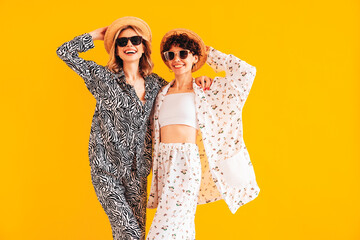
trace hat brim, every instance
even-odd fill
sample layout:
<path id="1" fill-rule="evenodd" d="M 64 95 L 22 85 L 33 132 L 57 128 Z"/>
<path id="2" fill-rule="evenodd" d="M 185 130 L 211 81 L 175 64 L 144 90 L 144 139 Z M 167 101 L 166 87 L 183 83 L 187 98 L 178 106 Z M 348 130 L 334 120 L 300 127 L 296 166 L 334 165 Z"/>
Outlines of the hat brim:
<path id="1" fill-rule="evenodd" d="M 105 34 L 104 38 L 104 42 L 105 48 L 108 53 L 110 53 L 110 51 L 115 39 L 114 39 L 116 34 L 121 27 L 126 26 L 133 26 L 137 27 L 140 31 L 141 36 L 146 40 L 146 41 L 151 42 L 152 38 L 151 30 L 149 26 L 146 22 L 139 18 L 130 16 L 126 16 L 118 19 L 113 22 L 108 28 Z"/>
<path id="2" fill-rule="evenodd" d="M 169 37 L 176 34 L 183 34 L 183 33 L 187 34 L 189 38 L 195 41 L 199 44 L 200 48 L 201 56 L 197 56 L 199 57 L 197 64 L 196 62 L 193 68 L 192 67 L 192 72 L 194 72 L 200 69 L 205 63 L 207 59 L 206 48 L 206 47 L 201 37 L 194 32 L 190 30 L 182 28 L 176 28 L 178 29 L 174 29 L 167 32 L 162 39 L 160 46 L 160 52 L 162 59 L 166 65 L 170 68 L 170 66 L 168 62 L 165 58 L 163 54 L 163 50 L 164 46 L 165 43 L 168 38 Z"/>

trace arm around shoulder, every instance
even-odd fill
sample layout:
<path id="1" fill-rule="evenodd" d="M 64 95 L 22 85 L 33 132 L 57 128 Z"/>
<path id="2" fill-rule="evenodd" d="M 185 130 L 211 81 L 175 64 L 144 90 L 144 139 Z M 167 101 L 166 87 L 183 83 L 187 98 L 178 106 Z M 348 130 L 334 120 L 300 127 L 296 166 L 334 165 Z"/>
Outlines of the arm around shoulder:
<path id="1" fill-rule="evenodd" d="M 160 86 L 160 88 L 161 88 L 167 85 L 169 82 L 168 82 L 164 79 L 156 74 L 157 73 L 152 73 L 152 75 L 157 81 Z"/>

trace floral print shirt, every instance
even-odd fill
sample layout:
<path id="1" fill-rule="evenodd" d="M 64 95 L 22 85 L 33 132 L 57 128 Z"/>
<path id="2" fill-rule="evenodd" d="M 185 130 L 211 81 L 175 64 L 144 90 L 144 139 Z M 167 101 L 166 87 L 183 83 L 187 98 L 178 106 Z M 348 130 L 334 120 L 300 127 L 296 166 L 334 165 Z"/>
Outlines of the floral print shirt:
<path id="1" fill-rule="evenodd" d="M 205 92 L 193 82 L 198 123 L 200 128 L 198 142 L 198 146 L 204 150 L 200 153 L 202 165 L 202 175 L 201 186 L 199 194 L 198 204 L 224 199 L 232 213 L 235 213 L 239 207 L 256 198 L 260 190 L 256 181 L 253 167 L 243 139 L 242 116 L 242 109 L 248 96 L 250 90 L 256 73 L 256 68 L 239 59 L 232 55 L 228 55 L 220 52 L 210 47 L 207 63 L 217 72 L 225 70 L 226 74 L 225 78 L 219 77 L 215 78 L 209 90 Z M 161 194 L 158 190 L 157 164 L 159 156 L 159 145 L 160 129 L 158 120 L 159 112 L 163 99 L 171 84 L 169 84 L 160 91 L 155 104 L 154 119 L 154 134 L 153 177 L 148 205 L 149 209 L 157 207 L 159 197 Z"/>

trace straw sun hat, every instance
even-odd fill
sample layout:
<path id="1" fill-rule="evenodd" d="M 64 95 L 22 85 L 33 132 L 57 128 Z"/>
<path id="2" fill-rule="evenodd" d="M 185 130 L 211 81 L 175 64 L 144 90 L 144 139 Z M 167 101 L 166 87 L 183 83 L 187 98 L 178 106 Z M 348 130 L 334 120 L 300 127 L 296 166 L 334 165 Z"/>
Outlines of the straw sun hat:
<path id="1" fill-rule="evenodd" d="M 113 22 L 108 28 L 105 33 L 104 39 L 104 43 L 106 51 L 109 53 L 113 44 L 115 36 L 117 32 L 121 27 L 126 26 L 128 25 L 137 27 L 140 31 L 141 36 L 146 40 L 146 41 L 151 42 L 152 37 L 151 30 L 147 23 L 141 19 L 136 17 L 128 16 L 117 19 Z"/>
<path id="2" fill-rule="evenodd" d="M 194 32 L 190 30 L 181 28 L 176 28 L 178 29 L 174 29 L 167 32 L 162 39 L 160 46 L 160 51 L 162 59 L 166 65 L 170 68 L 170 67 L 163 54 L 163 50 L 164 46 L 165 43 L 168 38 L 169 37 L 176 34 L 181 34 L 185 33 L 191 39 L 198 43 L 200 47 L 200 51 L 202 56 L 199 56 L 198 62 L 193 66 L 192 72 L 194 72 L 198 70 L 203 66 L 207 59 L 206 48 L 206 47 L 202 39 Z"/>

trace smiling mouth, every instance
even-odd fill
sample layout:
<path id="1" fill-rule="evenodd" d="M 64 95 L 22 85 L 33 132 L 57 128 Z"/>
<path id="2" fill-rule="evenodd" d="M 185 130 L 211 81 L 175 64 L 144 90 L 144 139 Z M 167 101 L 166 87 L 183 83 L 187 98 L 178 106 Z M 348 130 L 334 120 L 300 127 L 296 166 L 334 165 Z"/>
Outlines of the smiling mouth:
<path id="1" fill-rule="evenodd" d="M 137 52 L 134 50 L 128 50 L 123 52 L 126 54 L 134 54 Z"/>
<path id="2" fill-rule="evenodd" d="M 178 65 L 173 65 L 173 68 L 178 69 L 184 66 L 184 64 L 176 64 Z"/>

